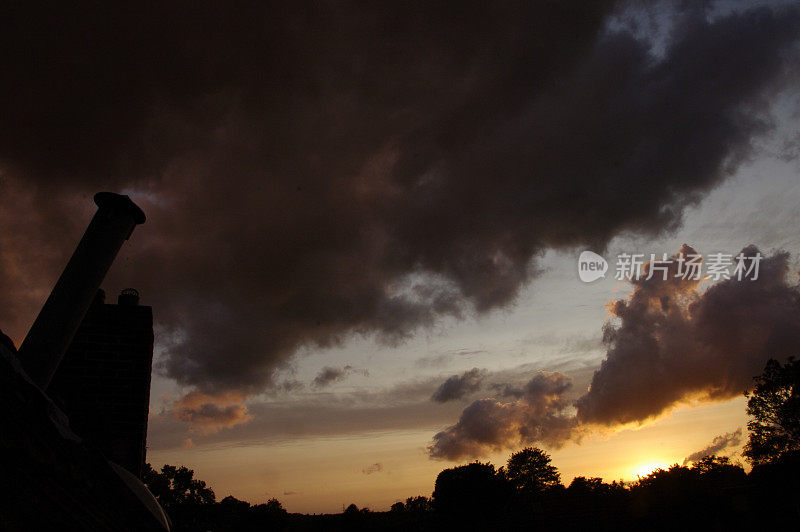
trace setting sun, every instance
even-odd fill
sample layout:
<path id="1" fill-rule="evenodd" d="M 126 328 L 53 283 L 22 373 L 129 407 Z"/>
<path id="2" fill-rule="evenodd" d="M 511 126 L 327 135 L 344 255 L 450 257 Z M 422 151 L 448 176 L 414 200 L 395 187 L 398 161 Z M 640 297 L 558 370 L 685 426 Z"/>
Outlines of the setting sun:
<path id="1" fill-rule="evenodd" d="M 639 464 L 632 468 L 632 472 L 634 477 L 645 477 L 651 473 L 659 469 L 668 469 L 670 465 L 666 462 L 660 461 L 647 461 Z"/>

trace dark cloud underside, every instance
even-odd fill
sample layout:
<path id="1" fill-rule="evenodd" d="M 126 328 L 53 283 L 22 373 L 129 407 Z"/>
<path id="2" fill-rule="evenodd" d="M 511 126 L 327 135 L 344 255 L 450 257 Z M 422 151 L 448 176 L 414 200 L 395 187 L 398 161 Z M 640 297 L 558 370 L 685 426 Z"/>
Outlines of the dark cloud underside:
<path id="1" fill-rule="evenodd" d="M 0 15 L 0 42 L 4 55 L 0 102 L 0 294 L 0 322 L 19 339 L 60 271 L 89 216 L 91 193 L 103 189 L 130 192 L 148 214 L 113 270 L 109 283 L 137 286 L 155 308 L 165 352 L 163 372 L 179 381 L 206 390 L 257 390 L 269 383 L 273 372 L 301 345 L 331 346 L 355 332 L 397 341 L 444 316 L 507 306 L 536 271 L 535 256 L 549 248 L 586 244 L 599 248 L 621 230 L 652 234 L 677 227 L 683 209 L 724 178 L 750 152 L 753 136 L 770 130 L 767 99 L 786 83 L 800 20 L 799 11 L 762 8 L 709 20 L 697 8 L 680 12 L 662 58 L 651 55 L 649 45 L 624 31 L 606 31 L 605 21 L 615 7 L 605 2 L 465 3 L 456 8 L 429 2 L 368 5 L 357 3 L 213 3 L 168 1 L 124 6 L 118 3 L 45 5 L 27 2 L 4 6 Z"/>

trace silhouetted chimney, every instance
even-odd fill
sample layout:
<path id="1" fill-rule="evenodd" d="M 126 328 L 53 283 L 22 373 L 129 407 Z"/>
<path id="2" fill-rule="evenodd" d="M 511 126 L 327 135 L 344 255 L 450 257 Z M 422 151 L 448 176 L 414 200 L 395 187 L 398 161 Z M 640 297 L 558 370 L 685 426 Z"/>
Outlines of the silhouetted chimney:
<path id="1" fill-rule="evenodd" d="M 31 379 L 43 389 L 47 388 L 78 327 L 96 295 L 100 285 L 123 243 L 131 234 L 135 226 L 145 222 L 145 213 L 127 196 L 101 191 L 93 197 L 98 209 L 72 256 L 19 349 L 20 360 Z"/>
<path id="2" fill-rule="evenodd" d="M 47 393 L 68 416 L 72 430 L 103 453 L 105 457 L 139 477 L 146 458 L 146 440 L 154 337 L 152 308 L 148 306 L 139 305 L 139 293 L 134 289 L 127 288 L 119 295 L 117 305 L 104 303 L 101 289 L 85 316 L 53 377 Z"/>

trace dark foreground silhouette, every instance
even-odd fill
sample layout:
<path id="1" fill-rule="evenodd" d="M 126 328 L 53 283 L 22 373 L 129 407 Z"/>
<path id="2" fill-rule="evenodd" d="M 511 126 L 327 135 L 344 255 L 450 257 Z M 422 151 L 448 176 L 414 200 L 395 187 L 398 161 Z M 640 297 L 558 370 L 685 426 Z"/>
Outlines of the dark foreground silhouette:
<path id="1" fill-rule="evenodd" d="M 374 512 L 351 505 L 341 514 L 312 515 L 288 514 L 275 498 L 265 504 L 253 505 L 229 496 L 215 503 L 213 492 L 188 494 L 183 498 L 170 495 L 176 502 L 164 504 L 177 531 L 248 531 L 277 530 L 296 531 L 363 530 L 603 530 L 674 530 L 678 529 L 733 530 L 793 529 L 800 520 L 800 453 L 793 450 L 772 463 L 755 466 L 750 474 L 724 457 L 707 456 L 690 467 L 675 465 L 668 469 L 656 471 L 634 483 L 605 483 L 599 478 L 576 477 L 566 488 L 559 482 L 541 485 L 535 477 L 514 478 L 505 466 L 497 470 L 492 464 L 476 462 L 444 470 L 439 475 L 431 498 L 420 496 L 395 503 L 388 512 Z M 520 452 L 539 452 L 547 456 L 539 449 L 527 449 Z"/>
<path id="2" fill-rule="evenodd" d="M 548 454 L 537 448 L 527 448 L 511 455 L 506 465 L 497 469 L 490 463 L 475 462 L 441 471 L 431 497 L 415 496 L 394 504 L 389 512 L 374 512 L 351 505 L 341 514 L 317 515 L 288 514 L 277 499 L 256 506 L 229 496 L 216 503 L 214 493 L 188 469 L 165 465 L 159 473 L 147 466 L 145 481 L 169 514 L 175 531 L 238 531 L 275 530 L 300 531 L 375 530 L 629 530 L 793 530 L 800 521 L 800 362 L 790 358 L 784 366 L 772 359 L 748 396 L 749 439 L 743 454 L 754 465 L 749 474 L 725 457 L 707 456 L 689 466 L 677 466 L 657 470 L 633 483 L 605 483 L 599 478 L 575 477 L 566 488 Z"/>

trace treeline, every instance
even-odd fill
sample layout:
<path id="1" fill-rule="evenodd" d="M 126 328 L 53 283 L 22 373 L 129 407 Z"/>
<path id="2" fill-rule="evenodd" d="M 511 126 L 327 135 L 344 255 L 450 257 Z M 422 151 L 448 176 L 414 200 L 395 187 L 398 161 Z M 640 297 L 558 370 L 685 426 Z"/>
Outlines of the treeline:
<path id="1" fill-rule="evenodd" d="M 725 457 L 708 456 L 689 467 L 676 465 L 656 471 L 632 483 L 604 482 L 599 478 L 576 477 L 567 487 L 562 484 L 546 453 L 538 449 L 529 448 L 512 455 L 506 466 L 496 470 L 492 464 L 476 462 L 446 470 L 438 475 L 426 518 L 419 521 L 421 530 L 449 529 L 503 530 L 607 530 L 623 528 L 638 530 L 673 530 L 683 528 L 696 528 L 737 530 L 746 525 L 763 530 L 800 523 L 800 502 L 797 481 L 800 471 L 800 456 L 797 452 L 787 453 L 772 463 L 755 466 L 748 476 L 740 465 L 733 464 Z"/>
<path id="2" fill-rule="evenodd" d="M 264 504 L 253 505 L 229 496 L 217 502 L 215 492 L 202 481 L 194 478 L 194 471 L 183 466 L 179 467 L 164 465 L 160 471 L 154 470 L 150 464 L 145 464 L 143 481 L 168 515 L 174 531 L 204 531 L 279 530 L 284 529 L 287 513 L 278 500 L 273 498 Z"/>
<path id="3" fill-rule="evenodd" d="M 655 471 L 633 483 L 604 482 L 599 478 L 576 477 L 566 487 L 561 483 L 559 474 L 544 451 L 529 447 L 512 455 L 505 466 L 498 469 L 491 463 L 476 462 L 444 470 L 439 474 L 431 497 L 419 496 L 395 503 L 388 512 L 374 512 L 351 505 L 341 514 L 321 515 L 288 514 L 275 498 L 264 504 L 252 505 L 229 496 L 216 503 L 212 491 L 190 476 L 191 470 L 167 466 L 168 472 L 151 474 L 168 476 L 177 471 L 178 482 L 157 496 L 169 515 L 175 531 L 356 530 L 528 530 L 609 530 L 622 528 L 638 530 L 667 530 L 704 528 L 708 530 L 750 530 L 793 529 L 800 521 L 800 452 L 786 452 L 774 462 L 754 466 L 749 474 L 725 457 L 707 456 L 690 467 L 677 465 Z"/>
<path id="4" fill-rule="evenodd" d="M 689 466 L 672 465 L 631 482 L 604 482 L 599 478 L 576 477 L 566 487 L 547 453 L 533 446 L 512 454 L 505 465 L 497 469 L 492 463 L 475 462 L 443 470 L 438 476 L 431 497 L 419 496 L 396 502 L 388 512 L 374 512 L 351 504 L 343 513 L 326 515 L 288 514 L 276 498 L 256 506 L 229 496 L 216 503 L 214 492 L 184 467 L 164 466 L 159 473 L 148 466 L 144 481 L 168 513 L 176 531 L 259 531 L 270 530 L 303 531 L 375 530 L 387 531 L 430 530 L 684 530 L 795 530 L 800 522 L 800 362 L 790 358 L 785 365 L 770 360 L 748 397 L 749 440 L 742 454 L 754 465 L 749 473 L 726 457 L 707 456 Z"/>

